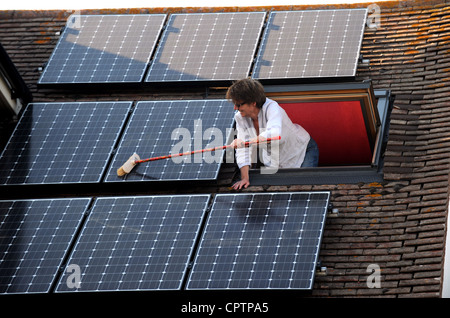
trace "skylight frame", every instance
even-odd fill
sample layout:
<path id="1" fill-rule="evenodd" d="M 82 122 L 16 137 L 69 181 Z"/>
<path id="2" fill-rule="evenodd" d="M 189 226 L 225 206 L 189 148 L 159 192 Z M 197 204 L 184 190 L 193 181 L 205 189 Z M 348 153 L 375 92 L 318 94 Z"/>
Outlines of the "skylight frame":
<path id="1" fill-rule="evenodd" d="M 253 186 L 270 184 L 274 186 L 285 185 L 294 185 L 339 184 L 344 183 L 349 184 L 363 182 L 383 182 L 383 166 L 384 162 L 383 155 L 389 131 L 389 118 L 395 96 L 388 90 L 374 90 L 370 81 L 363 82 L 351 82 L 312 84 L 275 85 L 265 86 L 266 96 L 279 102 L 292 101 L 330 101 L 352 99 L 359 99 L 370 118 L 366 118 L 366 123 L 369 119 L 375 131 L 373 142 L 373 152 L 371 162 L 360 166 L 355 164 L 322 166 L 312 168 L 280 169 L 274 174 L 262 174 L 259 168 L 250 168 L 250 179 Z"/>

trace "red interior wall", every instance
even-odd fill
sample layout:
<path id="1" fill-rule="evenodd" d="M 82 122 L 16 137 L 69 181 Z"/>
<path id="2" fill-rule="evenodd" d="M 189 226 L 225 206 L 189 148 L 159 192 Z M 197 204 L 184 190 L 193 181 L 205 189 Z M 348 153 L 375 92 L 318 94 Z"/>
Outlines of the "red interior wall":
<path id="1" fill-rule="evenodd" d="M 370 164 L 372 160 L 372 151 L 369 141 L 362 112 L 360 101 L 339 101 L 337 102 L 292 103 L 279 103 L 284 109 L 294 123 L 297 123 L 307 130 L 317 143 L 319 147 L 320 155 L 319 162 L 319 166 L 334 165 L 365 164 Z"/>

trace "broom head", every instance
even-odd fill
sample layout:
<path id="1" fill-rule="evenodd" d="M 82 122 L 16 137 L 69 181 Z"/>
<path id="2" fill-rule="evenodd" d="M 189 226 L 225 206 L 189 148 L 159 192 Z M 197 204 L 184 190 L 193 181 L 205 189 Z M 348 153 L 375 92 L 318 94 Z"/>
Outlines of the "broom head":
<path id="1" fill-rule="evenodd" d="M 140 159 L 139 154 L 138 156 L 135 152 L 117 171 L 117 175 L 120 177 L 131 172 L 131 170 L 135 167 L 137 163 Z"/>

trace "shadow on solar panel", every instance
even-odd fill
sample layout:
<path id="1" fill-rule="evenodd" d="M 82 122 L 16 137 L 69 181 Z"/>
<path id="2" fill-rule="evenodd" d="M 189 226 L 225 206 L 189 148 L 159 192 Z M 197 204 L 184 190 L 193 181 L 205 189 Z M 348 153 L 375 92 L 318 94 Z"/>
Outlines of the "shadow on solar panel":
<path id="1" fill-rule="evenodd" d="M 138 15 L 74 15 L 69 18 L 65 28 L 56 46 L 40 79 L 39 84 L 102 83 L 112 83 L 141 82 L 166 17 L 165 13 L 152 15 L 140 14 Z"/>

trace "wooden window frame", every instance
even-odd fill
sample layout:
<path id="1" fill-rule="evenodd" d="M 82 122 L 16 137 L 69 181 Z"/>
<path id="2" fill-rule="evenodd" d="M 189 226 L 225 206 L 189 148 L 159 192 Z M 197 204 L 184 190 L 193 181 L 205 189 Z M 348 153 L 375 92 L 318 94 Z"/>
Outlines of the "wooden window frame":
<path id="1" fill-rule="evenodd" d="M 250 169 L 252 185 L 268 185 L 313 184 L 371 182 L 383 180 L 382 169 L 383 162 L 382 155 L 387 139 L 389 114 L 392 107 L 393 97 L 389 91 L 374 90 L 371 81 L 362 82 L 319 84 L 302 84 L 265 86 L 265 92 L 267 97 L 281 103 L 321 102 L 356 101 L 360 102 L 366 128 L 372 151 L 372 161 L 366 165 L 350 165 L 295 169 L 280 169 L 273 175 L 263 174 L 257 169 Z M 379 108 L 384 109 L 380 115 Z"/>

